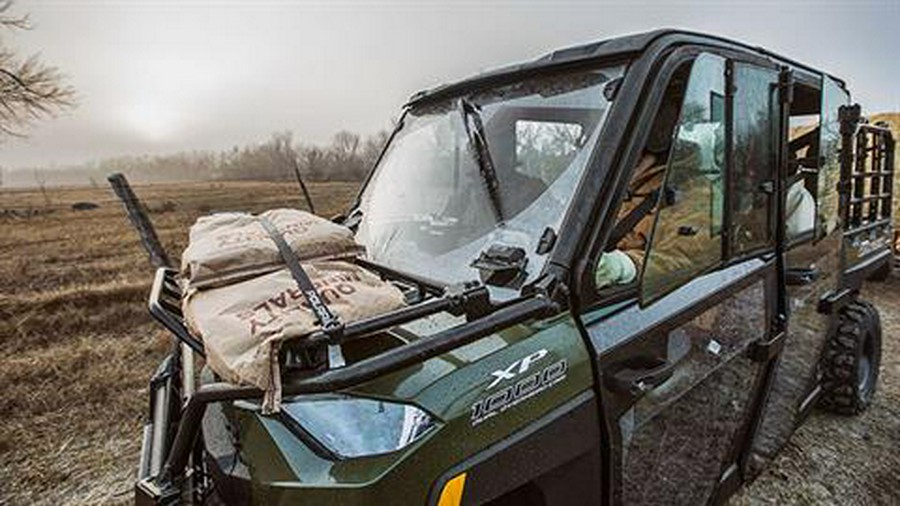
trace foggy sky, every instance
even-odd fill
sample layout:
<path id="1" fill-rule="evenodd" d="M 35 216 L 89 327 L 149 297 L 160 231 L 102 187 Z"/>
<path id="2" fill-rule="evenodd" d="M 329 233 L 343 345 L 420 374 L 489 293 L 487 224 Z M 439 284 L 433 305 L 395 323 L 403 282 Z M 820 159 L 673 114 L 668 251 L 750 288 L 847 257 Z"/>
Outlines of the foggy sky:
<path id="1" fill-rule="evenodd" d="M 38 124 L 27 140 L 12 140 L 0 145 L 0 166 L 8 168 L 54 164 L 63 165 L 122 154 L 161 153 L 197 149 L 221 149 L 265 139 L 272 131 L 293 130 L 295 139 L 323 143 L 340 128 L 367 134 L 388 126 L 407 97 L 415 91 L 509 63 L 530 59 L 553 49 L 661 27 L 678 27 L 723 35 L 771 49 L 845 78 L 855 99 L 869 112 L 900 111 L 900 0 L 861 2 L 760 1 L 748 2 L 419 2 L 157 1 L 17 1 L 14 13 L 30 12 L 36 28 L 30 32 L 2 36 L 25 54 L 41 52 L 45 61 L 62 69 L 78 92 L 80 106 L 63 117 Z"/>

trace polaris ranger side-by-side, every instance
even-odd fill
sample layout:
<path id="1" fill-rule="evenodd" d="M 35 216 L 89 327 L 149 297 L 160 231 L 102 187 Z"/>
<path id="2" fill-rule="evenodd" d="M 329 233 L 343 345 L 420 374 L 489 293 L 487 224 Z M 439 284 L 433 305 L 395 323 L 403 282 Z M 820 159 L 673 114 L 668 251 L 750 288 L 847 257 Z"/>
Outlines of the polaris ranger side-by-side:
<path id="1" fill-rule="evenodd" d="M 462 505 L 699 504 L 723 502 L 771 460 L 814 406 L 852 415 L 867 408 L 877 387 L 881 338 L 878 310 L 860 297 L 864 279 L 883 277 L 890 264 L 894 141 L 888 129 L 868 125 L 840 79 L 768 51 L 718 37 L 665 29 L 557 51 L 535 60 L 415 94 L 348 213 L 334 220 L 351 229 L 367 253 L 355 262 L 403 290 L 405 307 L 288 341 L 281 353 L 283 402 L 280 412 L 264 414 L 260 389 L 224 382 L 201 364 L 205 346 L 183 322 L 177 271 L 158 270 L 150 300 L 151 313 L 179 339 L 153 378 L 136 492 L 137 504 Z M 322 359 L 338 348 L 344 361 Z"/>

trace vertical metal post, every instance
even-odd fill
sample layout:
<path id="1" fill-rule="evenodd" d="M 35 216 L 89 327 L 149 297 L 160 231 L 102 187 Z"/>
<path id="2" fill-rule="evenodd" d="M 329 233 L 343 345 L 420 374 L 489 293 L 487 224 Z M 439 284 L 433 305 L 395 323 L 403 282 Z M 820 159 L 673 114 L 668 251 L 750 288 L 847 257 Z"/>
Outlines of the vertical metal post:
<path id="1" fill-rule="evenodd" d="M 722 186 L 723 212 L 722 223 L 726 225 L 721 227 L 722 240 L 721 249 L 722 258 L 728 260 L 732 255 L 732 238 L 731 229 L 734 201 L 732 194 L 734 163 L 734 129 L 733 125 L 734 115 L 734 96 L 736 89 L 734 82 L 734 61 L 729 59 L 725 64 L 724 129 L 724 135 L 725 163 Z"/>
<path id="2" fill-rule="evenodd" d="M 896 193 L 894 190 L 896 140 L 889 134 L 884 137 L 885 149 L 885 155 L 881 169 L 885 174 L 884 187 L 882 191 L 886 193 L 886 208 L 882 217 L 889 218 L 893 216 L 893 202 L 897 197 Z"/>
<path id="3" fill-rule="evenodd" d="M 890 203 L 883 196 L 885 176 L 884 171 L 885 143 L 885 137 L 882 135 L 872 135 L 873 151 L 872 170 L 877 173 L 873 179 L 873 183 L 872 193 L 876 196 L 874 209 L 869 210 L 872 216 L 872 221 L 876 221 L 884 216 L 883 208 Z"/>
<path id="4" fill-rule="evenodd" d="M 789 307 L 786 285 L 786 249 L 787 237 L 785 224 L 787 220 L 786 199 L 788 187 L 786 179 L 789 172 L 788 166 L 790 162 L 789 150 L 790 122 L 790 109 L 793 101 L 794 85 L 793 72 L 787 67 L 781 67 L 778 78 L 778 94 L 777 141 L 774 145 L 776 149 L 775 206 L 776 214 L 775 245 L 778 285 L 777 306 L 778 313 L 775 320 L 772 324 L 771 337 L 786 332 Z"/>
<path id="5" fill-rule="evenodd" d="M 168 256 L 157 235 L 144 207 L 132 190 L 125 176 L 120 173 L 114 173 L 107 178 L 115 193 L 123 203 L 130 221 L 139 234 L 142 244 L 149 255 L 150 262 L 155 268 L 172 266 Z"/>
<path id="6" fill-rule="evenodd" d="M 861 107 L 856 104 L 851 106 L 843 105 L 839 107 L 838 114 L 840 125 L 841 142 L 840 153 L 840 164 L 841 180 L 839 186 L 840 211 L 845 230 L 855 225 L 851 221 L 851 212 L 850 208 L 851 192 L 854 187 L 853 175 L 855 154 L 854 149 L 854 136 L 861 117 Z"/>
<path id="7" fill-rule="evenodd" d="M 292 166 L 298 183 L 303 193 L 310 211 L 313 215 L 315 212 L 313 202 L 306 186 L 301 176 L 299 166 L 297 162 L 297 157 L 291 148 L 289 155 L 292 162 Z"/>
<path id="8" fill-rule="evenodd" d="M 865 175 L 866 167 L 869 162 L 868 137 L 865 132 L 858 131 L 856 137 L 856 151 L 857 155 L 853 165 L 853 173 L 855 177 L 853 179 L 853 196 L 856 202 L 853 206 L 852 217 L 856 226 L 861 226 L 864 222 L 863 215 L 867 186 Z"/>

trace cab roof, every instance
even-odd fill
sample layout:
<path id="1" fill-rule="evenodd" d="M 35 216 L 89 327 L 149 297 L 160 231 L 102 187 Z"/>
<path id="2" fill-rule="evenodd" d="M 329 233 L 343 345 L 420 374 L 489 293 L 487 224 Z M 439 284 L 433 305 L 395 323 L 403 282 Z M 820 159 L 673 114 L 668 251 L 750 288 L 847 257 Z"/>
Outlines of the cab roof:
<path id="1" fill-rule="evenodd" d="M 506 66 L 479 74 L 457 82 L 437 86 L 414 94 L 406 105 L 466 92 L 472 89 L 498 82 L 536 74 L 553 69 L 606 60 L 613 61 L 619 59 L 623 60 L 636 57 L 654 48 L 661 50 L 674 46 L 688 44 L 702 44 L 742 51 L 766 57 L 792 68 L 819 75 L 827 75 L 826 73 L 758 46 L 754 46 L 727 38 L 692 31 L 673 29 L 659 29 L 650 31 L 616 37 L 586 44 L 556 50 L 533 60 Z M 844 88 L 844 82 L 837 77 L 828 75 L 838 82 Z"/>

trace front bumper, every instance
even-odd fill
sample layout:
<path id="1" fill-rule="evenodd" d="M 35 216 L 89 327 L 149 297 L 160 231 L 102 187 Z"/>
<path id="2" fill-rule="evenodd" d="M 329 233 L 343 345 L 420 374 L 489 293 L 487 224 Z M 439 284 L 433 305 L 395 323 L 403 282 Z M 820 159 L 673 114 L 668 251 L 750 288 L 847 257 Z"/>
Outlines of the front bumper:
<path id="1" fill-rule="evenodd" d="M 174 436 L 172 428 L 176 427 L 181 407 L 179 354 L 177 350 L 165 358 L 157 369 L 150 382 L 150 394 L 149 417 L 143 428 L 142 443 L 137 482 L 135 486 L 135 505 L 177 504 L 180 495 L 178 489 L 174 487 L 160 485 L 165 461 Z"/>
<path id="2" fill-rule="evenodd" d="M 249 486 L 249 480 L 231 479 L 233 475 L 222 475 L 220 461 L 236 462 L 234 445 L 224 445 L 225 449 L 204 447 L 200 444 L 201 434 L 216 431 L 215 437 L 206 438 L 212 441 L 229 441 L 219 403 L 223 401 L 251 398 L 259 395 L 258 389 L 237 387 L 220 383 L 207 384 L 188 396 L 185 405 L 181 379 L 181 352 L 177 349 L 162 362 L 150 383 L 150 401 L 148 421 L 143 428 L 142 446 L 137 481 L 135 485 L 135 504 L 140 506 L 181 504 L 188 498 L 199 504 L 207 494 L 212 480 L 216 482 L 216 489 L 241 503 Z M 220 425 L 213 428 L 212 423 Z"/>

